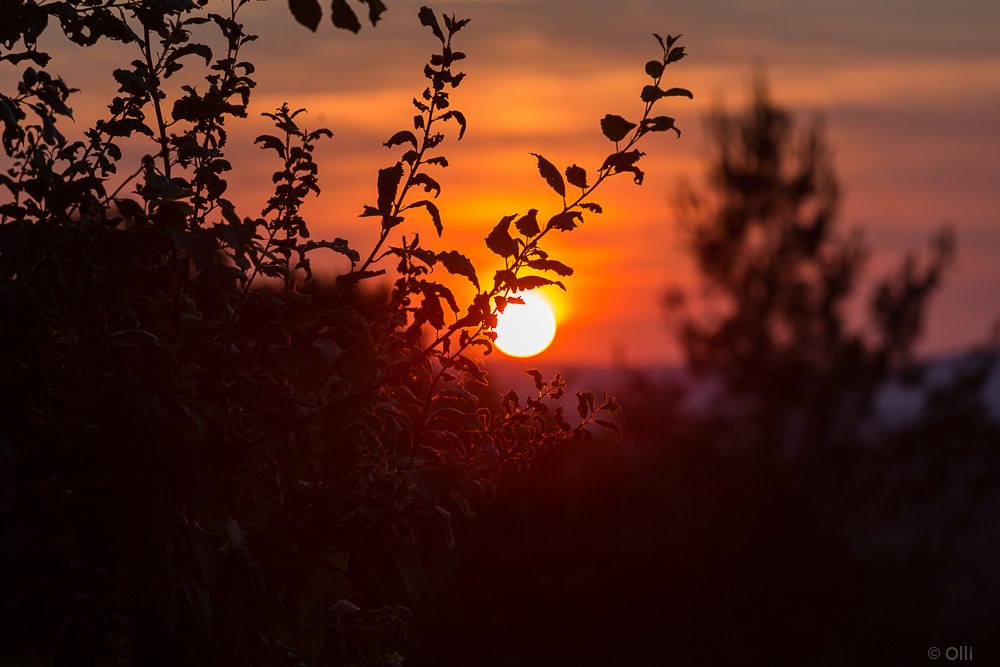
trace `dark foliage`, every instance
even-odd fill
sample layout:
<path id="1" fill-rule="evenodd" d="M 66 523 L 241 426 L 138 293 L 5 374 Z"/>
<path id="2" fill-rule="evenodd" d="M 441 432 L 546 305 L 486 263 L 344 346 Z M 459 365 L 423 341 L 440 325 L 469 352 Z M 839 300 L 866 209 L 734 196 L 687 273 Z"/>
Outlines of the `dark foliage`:
<path id="1" fill-rule="evenodd" d="M 538 219 L 536 210 L 503 218 L 486 240 L 507 265 L 483 284 L 470 261 L 456 250 L 434 251 L 395 230 L 418 209 L 441 234 L 443 223 L 434 199 L 441 193 L 432 170 L 446 166 L 441 127 L 467 128 L 449 96 L 465 76 L 452 68 L 464 58 L 451 39 L 469 20 L 418 12 L 441 47 L 423 70 L 428 85 L 416 99 L 413 128 L 395 133 L 384 145 L 403 154 L 377 175 L 374 202 L 361 210 L 381 230 L 376 245 L 364 256 L 345 239 L 313 240 L 300 211 L 304 199 L 320 192 L 314 149 L 331 131 L 302 127 L 302 112 L 283 106 L 270 115 L 276 131 L 255 141 L 275 162 L 274 193 L 259 216 L 241 216 L 227 197 L 227 123 L 245 116 L 255 70 L 242 51 L 254 39 L 236 19 L 243 0 L 218 15 L 204 1 L 5 3 L 0 61 L 23 68 L 16 95 L 0 95 L 6 168 L 0 230 L 0 474 L 0 659 L 51 664 L 221 665 L 398 664 L 397 644 L 425 581 L 420 554 L 430 544 L 452 545 L 452 517 L 470 515 L 470 502 L 491 497 L 502 469 L 522 468 L 552 445 L 590 440 L 592 425 L 614 429 L 615 399 L 580 392 L 573 420 L 549 403 L 564 396 L 565 382 L 531 370 L 535 391 L 523 399 L 511 390 L 490 410 L 473 391 L 485 374 L 472 349 L 491 352 L 496 315 L 524 289 L 557 282 L 543 275 L 571 270 L 542 250 L 547 235 L 573 229 L 586 211 L 601 211 L 588 197 L 609 176 L 625 171 L 641 182 L 636 142 L 647 133 L 672 129 L 673 122 L 649 116 L 654 102 L 647 99 L 641 119 L 591 178 L 575 164 L 565 173 L 581 193 L 567 197 L 560 171 L 539 155 L 539 170 L 561 199 L 554 216 Z M 107 38 L 133 45 L 139 57 L 113 74 L 120 87 L 104 118 L 76 140 L 60 133 L 72 88 L 45 70 L 50 57 L 37 49 L 44 30 L 57 30 L 82 47 Z M 311 286 L 310 256 L 329 251 L 349 259 L 352 268 L 331 286 Z M 448 287 L 429 278 L 437 264 L 478 289 L 470 304 L 459 304 Z M 358 298 L 358 290 L 396 261 L 394 286 L 384 300 Z M 205 61 L 204 82 L 187 79 L 171 100 L 162 81 Z M 294 18 L 314 29 L 322 13 L 315 2 L 291 2 Z M 153 151 L 119 175 L 125 143 L 151 146 Z M 652 85 L 684 50 L 658 38 L 663 49 Z M 334 24 L 356 30 L 358 17 L 340 0 L 333 3 Z M 217 53 L 194 37 L 212 29 L 222 34 L 225 53 Z M 385 6 L 368 1 L 373 24 Z"/>

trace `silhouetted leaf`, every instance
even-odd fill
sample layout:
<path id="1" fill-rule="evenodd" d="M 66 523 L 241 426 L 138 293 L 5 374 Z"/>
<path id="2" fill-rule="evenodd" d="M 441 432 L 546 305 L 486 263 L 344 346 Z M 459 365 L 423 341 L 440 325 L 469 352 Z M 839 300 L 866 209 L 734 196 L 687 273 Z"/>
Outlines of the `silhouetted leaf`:
<path id="1" fill-rule="evenodd" d="M 538 169 L 540 173 L 550 186 L 561 196 L 565 197 L 565 185 L 562 176 L 556 167 L 546 159 L 537 153 L 531 153 L 538 159 Z"/>
<path id="2" fill-rule="evenodd" d="M 490 250 L 503 257 L 508 257 L 516 254 L 518 250 L 517 244 L 510 235 L 509 230 L 510 222 L 516 217 L 512 215 L 503 218 L 495 227 L 486 239 L 486 244 Z"/>
<path id="3" fill-rule="evenodd" d="M 587 182 L 587 175 L 586 170 L 574 164 L 566 169 L 566 177 L 568 182 L 572 185 L 585 189 L 588 187 Z"/>
<path id="4" fill-rule="evenodd" d="M 418 13 L 418 17 L 422 25 L 430 27 L 434 35 L 443 43 L 446 41 L 433 10 L 425 6 L 422 6 Z"/>
<path id="5" fill-rule="evenodd" d="M 445 21 L 446 27 L 450 34 L 456 33 L 471 21 L 471 19 L 465 19 L 457 20 L 453 17 L 442 15 Z"/>
<path id="6" fill-rule="evenodd" d="M 478 290 L 479 286 L 478 278 L 473 265 L 469 259 L 455 250 L 439 253 L 437 257 L 450 273 L 464 276 L 468 278 Z"/>
<path id="7" fill-rule="evenodd" d="M 516 220 L 515 225 L 519 232 L 526 237 L 530 238 L 536 235 L 540 232 L 536 217 L 537 213 L 537 209 L 530 209 L 528 213 Z"/>
<path id="8" fill-rule="evenodd" d="M 660 116 L 645 120 L 642 127 L 643 132 L 661 132 L 669 130 L 674 130 L 680 138 L 680 131 L 674 124 L 675 121 L 672 117 Z"/>
<path id="9" fill-rule="evenodd" d="M 654 79 L 657 79 L 662 76 L 665 67 L 661 61 L 651 60 L 646 63 L 645 68 L 645 72 Z"/>
<path id="10" fill-rule="evenodd" d="M 547 383 L 543 382 L 543 376 L 541 372 L 535 369 L 525 369 L 526 373 L 532 376 L 537 391 L 541 392 Z"/>
<path id="11" fill-rule="evenodd" d="M 686 97 L 693 100 L 693 94 L 687 89 L 675 87 L 667 90 L 663 93 L 662 97 L 670 97 L 679 96 Z"/>
<path id="12" fill-rule="evenodd" d="M 318 26 L 322 16 L 322 10 L 318 0 L 289 0 L 289 6 L 292 13 L 297 22 L 315 32 Z"/>
<path id="13" fill-rule="evenodd" d="M 523 276 L 517 278 L 514 284 L 515 288 L 519 291 L 529 291 L 541 287 L 551 285 L 556 285 L 565 291 L 565 286 L 561 282 L 540 276 Z"/>
<path id="14" fill-rule="evenodd" d="M 390 147 L 408 142 L 412 144 L 415 149 L 418 147 L 416 136 L 410 131 L 404 130 L 396 133 L 386 142 L 382 145 L 386 147 Z"/>
<path id="15" fill-rule="evenodd" d="M 332 241 L 308 241 L 301 247 L 305 251 L 310 251 L 314 249 L 325 248 L 344 255 L 354 262 L 360 261 L 360 256 L 357 251 L 349 247 L 348 242 L 344 239 L 340 238 L 336 238 Z"/>
<path id="16" fill-rule="evenodd" d="M 360 30 L 361 25 L 354 11 L 350 8 L 345 0 L 333 0 L 332 5 L 332 21 L 336 27 L 349 30 L 356 33 Z"/>
<path id="17" fill-rule="evenodd" d="M 436 230 L 439 236 L 443 233 L 443 226 L 441 220 L 440 213 L 436 205 L 429 200 L 420 200 L 409 205 L 405 208 L 408 209 L 419 207 L 423 207 L 427 209 L 433 221 Z"/>
<path id="18" fill-rule="evenodd" d="M 567 211 L 551 217 L 546 228 L 553 228 L 562 231 L 568 231 L 574 229 L 577 225 L 575 220 L 582 220 L 582 215 L 576 211 Z"/>
<path id="19" fill-rule="evenodd" d="M 627 137 L 630 131 L 636 127 L 636 124 L 628 121 L 619 115 L 607 114 L 600 122 L 603 134 L 610 140 L 617 143 Z"/>
<path id="20" fill-rule="evenodd" d="M 665 94 L 663 90 L 654 85 L 647 85 L 642 89 L 641 96 L 642 101 L 648 103 L 652 103 L 662 98 Z"/>
<path id="21" fill-rule="evenodd" d="M 460 124 L 460 131 L 458 136 L 458 140 L 461 140 L 466 132 L 467 124 L 465 117 L 460 111 L 452 110 L 441 116 L 442 121 L 453 118 Z"/>
<path id="22" fill-rule="evenodd" d="M 396 197 L 399 183 L 403 175 L 403 167 L 401 163 L 397 163 L 393 166 L 379 170 L 377 182 L 378 196 L 378 210 L 382 215 L 387 216 L 391 213 Z"/>
<path id="23" fill-rule="evenodd" d="M 643 172 L 633 165 L 645 154 L 637 150 L 633 150 L 625 153 L 615 153 L 608 156 L 602 166 L 602 170 L 610 169 L 615 173 L 619 173 L 626 171 L 633 173 L 637 184 L 641 184 L 643 177 Z"/>
<path id="24" fill-rule="evenodd" d="M 425 192 L 429 192 L 433 191 L 435 198 L 439 196 L 441 191 L 441 186 L 436 180 L 424 173 L 418 173 L 411 179 L 411 183 L 423 186 Z"/>
<path id="25" fill-rule="evenodd" d="M 670 63 L 676 62 L 683 58 L 687 55 L 685 52 L 684 47 L 678 47 L 670 50 L 667 59 L 667 64 L 672 64 Z"/>
<path id="26" fill-rule="evenodd" d="M 602 213 L 603 211 L 602 207 L 599 204 L 591 202 L 582 202 L 577 205 L 595 213 Z"/>
<path id="27" fill-rule="evenodd" d="M 549 259 L 536 259 L 528 262 L 528 266 L 534 269 L 539 270 L 552 271 L 561 276 L 569 276 L 573 274 L 573 269 L 565 264 L 561 262 Z"/>
<path id="28" fill-rule="evenodd" d="M 380 19 L 386 8 L 385 4 L 380 0 L 364 0 L 367 4 L 369 8 L 369 20 L 374 27 Z"/>

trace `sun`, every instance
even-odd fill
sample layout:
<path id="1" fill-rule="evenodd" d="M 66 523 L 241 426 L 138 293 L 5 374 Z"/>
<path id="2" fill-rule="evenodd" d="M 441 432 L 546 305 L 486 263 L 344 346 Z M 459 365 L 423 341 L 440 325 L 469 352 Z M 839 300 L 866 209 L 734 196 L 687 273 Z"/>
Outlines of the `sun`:
<path id="1" fill-rule="evenodd" d="M 495 344 L 504 353 L 513 357 L 530 357 L 538 354 L 548 347 L 554 337 L 556 329 L 556 321 L 552 308 L 544 298 L 533 292 L 523 292 L 516 295 L 523 299 L 523 304 L 512 303 L 507 305 L 503 313 L 498 315 L 498 323 L 495 331 L 497 335 Z"/>

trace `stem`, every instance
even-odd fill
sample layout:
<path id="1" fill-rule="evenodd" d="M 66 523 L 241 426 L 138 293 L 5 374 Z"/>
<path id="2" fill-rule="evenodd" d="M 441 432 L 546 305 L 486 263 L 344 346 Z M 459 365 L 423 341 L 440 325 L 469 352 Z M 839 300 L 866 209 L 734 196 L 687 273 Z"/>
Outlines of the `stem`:
<path id="1" fill-rule="evenodd" d="M 171 177 L 169 143 L 166 133 L 166 126 L 164 121 L 158 94 L 159 90 L 158 85 L 153 85 L 156 78 L 152 56 L 152 49 L 150 39 L 150 32 L 148 27 L 144 27 L 144 44 L 143 51 L 148 69 L 149 83 L 153 90 L 150 94 L 155 113 L 160 137 L 159 142 L 161 146 L 161 156 L 163 161 L 164 175 L 169 181 Z"/>

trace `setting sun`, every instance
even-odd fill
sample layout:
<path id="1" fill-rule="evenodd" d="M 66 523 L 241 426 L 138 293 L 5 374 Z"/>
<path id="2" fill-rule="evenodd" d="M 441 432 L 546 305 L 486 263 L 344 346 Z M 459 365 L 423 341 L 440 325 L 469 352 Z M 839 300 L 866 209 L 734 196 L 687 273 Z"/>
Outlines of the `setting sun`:
<path id="1" fill-rule="evenodd" d="M 552 308 L 544 298 L 533 292 L 525 292 L 518 295 L 524 300 L 523 304 L 512 303 L 507 305 L 503 313 L 498 316 L 496 346 L 507 355 L 515 357 L 530 357 L 538 354 L 548 347 L 555 335 L 556 323 Z"/>

